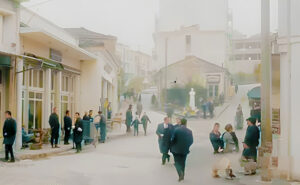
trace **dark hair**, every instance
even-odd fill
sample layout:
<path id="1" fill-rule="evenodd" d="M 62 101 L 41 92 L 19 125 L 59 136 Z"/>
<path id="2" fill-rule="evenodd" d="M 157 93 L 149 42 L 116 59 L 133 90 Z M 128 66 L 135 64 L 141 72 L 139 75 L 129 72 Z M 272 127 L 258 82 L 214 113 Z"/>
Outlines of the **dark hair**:
<path id="1" fill-rule="evenodd" d="M 70 111 L 68 110 L 67 109 L 65 113 L 68 114 L 69 114 Z"/>
<path id="2" fill-rule="evenodd" d="M 77 114 L 79 117 L 80 115 L 80 113 L 78 112 L 74 113 Z"/>
<path id="3" fill-rule="evenodd" d="M 7 111 L 9 110 L 6 111 L 4 112 L 10 116 L 11 116 L 11 111 Z"/>
<path id="4" fill-rule="evenodd" d="M 181 118 L 181 125 L 187 126 L 185 125 L 187 125 L 187 121 L 184 117 L 182 120 Z"/>

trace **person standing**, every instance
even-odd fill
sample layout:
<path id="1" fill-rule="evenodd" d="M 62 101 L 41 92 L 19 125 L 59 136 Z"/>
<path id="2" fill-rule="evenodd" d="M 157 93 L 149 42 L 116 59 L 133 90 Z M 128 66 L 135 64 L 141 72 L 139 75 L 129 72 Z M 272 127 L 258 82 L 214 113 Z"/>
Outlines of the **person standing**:
<path id="1" fill-rule="evenodd" d="M 144 114 L 141 119 L 141 122 L 143 126 L 144 132 L 145 137 L 147 134 L 147 128 L 148 122 L 151 123 L 150 119 L 149 118 L 146 113 L 145 111 Z"/>
<path id="2" fill-rule="evenodd" d="M 257 146 L 259 145 L 259 141 L 260 135 L 258 127 L 256 125 L 256 118 L 251 117 L 247 119 L 247 125 L 248 125 L 245 137 L 243 144 L 244 147 L 243 154 L 242 154 L 244 158 L 248 160 L 251 159 L 255 161 L 253 162 L 256 162 L 257 156 Z"/>
<path id="3" fill-rule="evenodd" d="M 214 154 L 219 153 L 221 153 L 223 150 L 224 144 L 222 140 L 221 139 L 221 133 L 219 132 L 220 124 L 215 122 L 214 127 L 209 136 L 210 138 L 210 140 L 214 150 Z"/>
<path id="4" fill-rule="evenodd" d="M 212 101 L 210 101 L 212 100 L 208 101 L 207 106 L 210 116 L 211 120 L 214 116 L 214 105 Z"/>
<path id="5" fill-rule="evenodd" d="M 58 142 L 59 134 L 59 130 L 60 126 L 56 107 L 53 108 L 53 113 L 51 114 L 49 118 L 49 122 L 51 130 L 51 144 L 52 148 L 60 148 L 57 146 Z"/>
<path id="6" fill-rule="evenodd" d="M 90 122 L 93 122 L 93 110 L 89 110 L 89 114 L 88 117 Z"/>
<path id="7" fill-rule="evenodd" d="M 86 121 L 90 121 L 90 118 L 87 111 L 85 111 L 84 115 L 82 119 L 82 120 Z"/>
<path id="8" fill-rule="evenodd" d="M 126 132 L 130 132 L 130 126 L 132 122 L 133 117 L 132 114 L 132 105 L 129 105 L 129 107 L 126 113 L 126 125 L 127 129 Z"/>
<path id="9" fill-rule="evenodd" d="M 175 167 L 177 171 L 179 178 L 178 182 L 184 180 L 185 172 L 186 159 L 188 154 L 190 153 L 189 149 L 190 147 L 193 143 L 193 135 L 191 130 L 187 128 L 187 120 L 182 118 L 181 122 L 181 126 L 176 128 L 172 137 L 171 142 L 171 153 L 173 154 L 175 163 Z"/>
<path id="10" fill-rule="evenodd" d="M 82 121 L 80 117 L 80 114 L 77 112 L 76 112 L 74 117 L 75 119 L 75 125 L 73 126 L 74 140 L 76 147 L 76 153 L 78 153 L 82 150 L 81 145 L 81 143 L 83 139 L 83 125 Z"/>
<path id="11" fill-rule="evenodd" d="M 136 114 L 136 117 L 134 121 L 132 121 L 131 126 L 135 127 L 134 128 L 134 136 L 138 136 L 139 131 L 139 127 L 140 121 L 139 120 L 139 116 L 140 115 Z"/>
<path id="12" fill-rule="evenodd" d="M 139 100 L 137 104 L 137 105 L 136 109 L 137 107 L 136 111 L 137 109 L 137 114 L 139 118 L 140 118 L 140 117 L 142 113 L 143 107 L 141 101 Z"/>
<path id="13" fill-rule="evenodd" d="M 206 101 L 203 101 L 202 106 L 201 104 L 203 114 L 203 118 L 206 119 L 207 108 L 207 104 Z"/>
<path id="14" fill-rule="evenodd" d="M 243 129 L 243 120 L 244 122 L 242 107 L 240 103 L 239 106 L 237 108 L 235 119 L 236 125 L 236 129 Z"/>
<path id="15" fill-rule="evenodd" d="M 162 165 L 165 165 L 167 159 L 169 162 L 170 158 L 170 155 L 168 154 L 170 149 L 171 139 L 173 132 L 173 125 L 169 123 L 169 117 L 165 117 L 164 120 L 164 122 L 158 125 L 156 132 L 156 133 L 158 137 L 159 148 L 161 153 L 162 153 Z"/>
<path id="16" fill-rule="evenodd" d="M 71 119 L 69 110 L 66 110 L 66 113 L 64 117 L 64 129 L 65 135 L 64 140 L 64 144 L 67 145 L 69 144 L 69 140 L 72 126 L 72 119 Z"/>
<path id="17" fill-rule="evenodd" d="M 178 116 L 176 119 L 176 124 L 173 126 L 174 130 L 179 127 L 181 126 L 181 120 Z"/>
<path id="18" fill-rule="evenodd" d="M 104 116 L 102 111 L 99 111 L 98 113 L 100 116 L 100 120 L 99 124 L 100 130 L 100 143 L 105 143 L 106 139 L 106 120 L 105 116 Z"/>
<path id="19" fill-rule="evenodd" d="M 4 123 L 3 130 L 3 138 L 4 136 L 3 144 L 5 144 L 5 161 L 7 161 L 11 162 L 15 162 L 14 154 L 13 151 L 13 147 L 12 147 L 14 143 L 16 136 L 17 126 L 16 121 L 12 118 L 10 110 L 5 112 L 5 117 L 6 119 Z M 9 161 L 9 153 L 11 157 L 11 160 Z"/>

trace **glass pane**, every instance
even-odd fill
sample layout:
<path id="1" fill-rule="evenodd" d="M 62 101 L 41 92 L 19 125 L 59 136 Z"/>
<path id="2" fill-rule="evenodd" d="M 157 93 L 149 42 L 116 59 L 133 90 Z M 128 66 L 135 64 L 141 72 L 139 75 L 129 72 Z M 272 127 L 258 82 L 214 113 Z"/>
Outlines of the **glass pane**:
<path id="1" fill-rule="evenodd" d="M 42 97 L 42 93 L 36 93 L 36 99 L 40 99 L 41 101 Z"/>
<path id="2" fill-rule="evenodd" d="M 61 114 L 61 118 L 63 118 L 65 113 L 68 108 L 68 103 L 62 103 L 61 106 L 62 109 Z"/>
<path id="3" fill-rule="evenodd" d="M 30 70 L 29 73 L 29 85 L 31 88 L 32 84 L 32 72 L 34 71 Z"/>
<path id="4" fill-rule="evenodd" d="M 54 90 L 55 82 L 55 72 L 52 71 L 51 76 L 51 90 Z"/>
<path id="5" fill-rule="evenodd" d="M 66 84 L 65 91 L 69 91 L 69 87 L 68 89 L 69 85 L 69 77 L 66 77 L 66 81 L 65 86 Z"/>
<path id="6" fill-rule="evenodd" d="M 28 114 L 29 112 L 28 119 L 29 117 L 28 124 L 28 129 L 32 129 L 33 128 L 34 120 L 34 101 L 29 101 L 29 107 Z"/>
<path id="7" fill-rule="evenodd" d="M 43 88 L 43 71 L 39 71 L 39 87 L 42 88 Z"/>
<path id="8" fill-rule="evenodd" d="M 0 84 L 2 84 L 2 70 L 0 70 Z"/>
<path id="9" fill-rule="evenodd" d="M 35 114 L 35 127 L 36 129 L 40 129 L 42 126 L 42 101 L 37 101 L 35 102 L 36 106 L 35 109 L 36 107 Z"/>
<path id="10" fill-rule="evenodd" d="M 62 96 L 62 101 L 68 101 L 68 96 Z"/>
<path id="11" fill-rule="evenodd" d="M 29 92 L 29 98 L 30 98 L 34 99 L 34 92 Z"/>
<path id="12" fill-rule="evenodd" d="M 37 71 L 33 71 L 33 87 L 38 87 L 37 84 L 38 72 Z"/>

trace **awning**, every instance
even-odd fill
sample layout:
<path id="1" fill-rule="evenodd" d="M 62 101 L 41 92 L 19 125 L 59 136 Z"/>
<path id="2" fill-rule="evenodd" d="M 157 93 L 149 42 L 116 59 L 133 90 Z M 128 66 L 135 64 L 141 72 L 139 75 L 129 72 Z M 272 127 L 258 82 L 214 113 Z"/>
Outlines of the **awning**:
<path id="1" fill-rule="evenodd" d="M 261 97 L 261 89 L 259 85 L 258 87 L 256 87 L 250 90 L 247 94 L 248 98 L 251 99 L 260 99 Z"/>
<path id="2" fill-rule="evenodd" d="M 42 57 L 36 56 L 32 54 L 26 54 L 22 56 L 21 56 L 24 60 L 25 63 L 35 65 L 40 65 L 42 69 L 43 68 L 49 68 L 58 70 L 62 70 L 64 69 L 63 65 L 59 62 L 49 59 Z"/>
<path id="3" fill-rule="evenodd" d="M 6 55 L 0 55 L 0 67 L 10 67 L 11 65 L 11 57 Z"/>

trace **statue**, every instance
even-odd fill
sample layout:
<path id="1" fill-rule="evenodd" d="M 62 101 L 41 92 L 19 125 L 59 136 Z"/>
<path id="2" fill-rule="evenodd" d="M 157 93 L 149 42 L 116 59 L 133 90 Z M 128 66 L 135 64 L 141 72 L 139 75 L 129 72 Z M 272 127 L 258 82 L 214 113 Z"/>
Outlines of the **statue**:
<path id="1" fill-rule="evenodd" d="M 195 94 L 196 94 L 193 88 L 192 87 L 190 93 L 189 91 L 190 99 L 189 105 L 192 110 L 196 110 L 195 101 Z"/>

